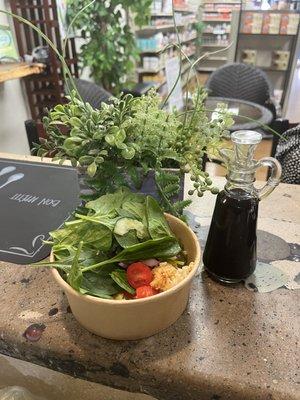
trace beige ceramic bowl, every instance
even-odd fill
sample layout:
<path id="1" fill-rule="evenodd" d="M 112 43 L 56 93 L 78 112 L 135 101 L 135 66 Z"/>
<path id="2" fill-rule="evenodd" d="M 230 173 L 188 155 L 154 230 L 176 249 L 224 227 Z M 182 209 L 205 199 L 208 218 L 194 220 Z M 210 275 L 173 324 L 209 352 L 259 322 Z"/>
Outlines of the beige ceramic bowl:
<path id="1" fill-rule="evenodd" d="M 87 295 L 80 294 L 64 281 L 56 269 L 52 269 L 53 276 L 57 282 L 65 292 L 74 316 L 82 326 L 91 332 L 106 338 L 120 340 L 132 340 L 148 337 L 165 329 L 175 322 L 181 315 L 185 309 L 188 301 L 191 283 L 200 261 L 200 247 L 196 236 L 190 228 L 183 222 L 172 215 L 165 214 L 171 229 L 182 245 L 187 254 L 188 262 L 194 262 L 194 268 L 186 278 L 174 287 L 162 293 L 146 298 L 127 301 L 103 299 Z"/>

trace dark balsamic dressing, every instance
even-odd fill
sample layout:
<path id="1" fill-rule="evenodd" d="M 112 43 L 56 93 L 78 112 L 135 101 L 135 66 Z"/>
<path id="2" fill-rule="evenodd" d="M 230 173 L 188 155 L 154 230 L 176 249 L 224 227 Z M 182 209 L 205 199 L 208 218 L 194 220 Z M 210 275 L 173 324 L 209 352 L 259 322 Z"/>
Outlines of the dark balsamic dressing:
<path id="1" fill-rule="evenodd" d="M 241 189 L 234 189 L 228 192 L 224 190 L 218 194 L 211 224 L 203 256 L 203 263 L 208 273 L 217 279 L 226 283 L 232 283 L 241 281 L 251 275 L 255 270 L 257 258 L 256 249 L 257 244 L 256 233 L 258 210 L 258 198 L 251 196 Z"/>

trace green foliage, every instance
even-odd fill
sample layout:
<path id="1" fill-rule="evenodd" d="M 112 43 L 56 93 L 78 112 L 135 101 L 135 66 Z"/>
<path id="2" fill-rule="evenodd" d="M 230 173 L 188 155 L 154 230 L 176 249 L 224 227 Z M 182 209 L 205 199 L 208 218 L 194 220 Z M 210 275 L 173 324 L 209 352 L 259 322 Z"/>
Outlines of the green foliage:
<path id="1" fill-rule="evenodd" d="M 88 66 L 95 81 L 102 84 L 104 88 L 114 93 L 118 93 L 125 76 L 134 68 L 134 60 L 138 58 L 138 51 L 136 45 L 135 37 L 125 17 L 131 12 L 134 16 L 134 22 L 140 26 L 148 23 L 150 15 L 150 6 L 153 0 L 141 0 L 137 1 L 127 0 L 120 0 L 100 1 L 98 0 L 76 18 L 76 20 L 73 25 L 75 29 L 79 30 L 81 35 L 85 42 L 81 47 L 79 56 L 83 66 Z M 68 17 L 70 21 L 74 18 L 78 11 L 89 4 L 90 0 L 68 0 Z"/>
<path id="2" fill-rule="evenodd" d="M 150 170 L 154 170 L 157 189 L 164 210 L 179 216 L 185 203 L 174 206 L 174 197 L 178 195 L 181 178 L 185 172 L 191 172 L 191 177 L 196 183 L 195 191 L 200 194 L 211 189 L 211 182 L 201 168 L 205 150 L 219 147 L 220 140 L 232 123 L 232 119 L 226 109 L 222 108 L 219 118 L 212 121 L 208 118 L 204 103 L 207 94 L 201 90 L 194 97 L 194 110 L 181 115 L 177 111 L 169 112 L 160 108 L 160 99 L 155 91 L 139 98 L 134 98 L 129 95 L 113 99 L 110 105 L 102 103 L 101 109 L 93 109 L 89 104 L 83 103 L 74 96 L 67 104 L 56 106 L 43 121 L 49 138 L 36 147 L 40 157 L 49 154 L 62 161 L 67 159 L 86 172 L 86 184 L 95 191 L 96 196 L 111 193 L 121 186 L 134 186 L 138 189 L 143 179 Z M 169 173 L 165 167 L 175 167 L 180 169 L 180 174 Z"/>
<path id="3" fill-rule="evenodd" d="M 205 31 L 206 24 L 204 22 L 200 21 L 194 24 L 194 27 L 197 33 L 197 36 L 195 41 L 197 46 L 201 46 L 202 42 L 202 37 L 204 29 Z"/>
<path id="4" fill-rule="evenodd" d="M 164 215 L 157 202 L 150 197 L 130 192 L 127 188 L 123 188 L 112 194 L 108 194 L 86 204 L 84 214 L 75 214 L 75 219 L 65 223 L 64 227 L 51 233 L 53 254 L 56 262 L 44 262 L 34 265 L 45 267 L 54 267 L 61 270 L 64 277 L 71 287 L 83 294 L 88 294 L 104 298 L 111 298 L 116 294 L 125 291 L 135 295 L 135 291 L 128 283 L 125 271 L 120 269 L 118 262 L 132 262 L 154 257 L 160 260 L 166 260 L 181 253 L 181 248 L 176 238 L 170 230 Z M 125 246 L 120 238 L 124 238 L 133 233 L 136 240 L 133 244 L 127 241 Z M 99 234 L 99 229 L 102 233 L 104 227 L 108 238 Z"/>

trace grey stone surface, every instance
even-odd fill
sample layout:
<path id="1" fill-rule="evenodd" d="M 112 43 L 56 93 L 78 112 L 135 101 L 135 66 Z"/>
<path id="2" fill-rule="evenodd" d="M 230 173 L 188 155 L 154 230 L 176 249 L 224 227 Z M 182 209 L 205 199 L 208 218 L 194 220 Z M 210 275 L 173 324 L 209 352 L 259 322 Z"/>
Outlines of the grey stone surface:
<path id="1" fill-rule="evenodd" d="M 0 330 L 0 353 L 35 363 L 58 371 L 113 387 L 152 395 L 161 400 L 207 400 L 219 395 L 221 399 L 251 400 L 256 399 L 299 399 L 297 380 L 297 354 L 295 350 L 298 339 L 297 317 L 300 292 L 281 289 L 267 294 L 254 293 L 246 290 L 242 285 L 231 287 L 222 286 L 205 277 L 203 281 L 197 277 L 193 284 L 190 303 L 182 317 L 166 331 L 147 339 L 129 342 L 120 342 L 105 340 L 88 332 L 78 324 L 69 311 L 66 298 L 54 282 L 48 270 L 34 270 L 30 267 L 1 264 L 0 284 L 4 301 L 1 305 Z M 30 343 L 23 335 L 27 327 L 33 323 L 44 324 L 45 328 L 39 341 Z M 59 312 L 49 317 L 49 310 L 56 306 Z M 20 282 L 25 278 L 27 283 Z"/>
<path id="2" fill-rule="evenodd" d="M 264 261 L 268 262 L 272 261 L 285 259 L 290 256 L 290 248 L 289 244 L 278 236 L 271 233 L 260 230 L 258 230 L 257 235 L 257 253 L 258 259 Z"/>
<path id="3" fill-rule="evenodd" d="M 241 285 L 223 286 L 212 281 L 204 275 L 204 280 L 198 276 L 193 282 L 189 306 L 180 319 L 166 331 L 144 340 L 128 342 L 119 342 L 106 340 L 89 333 L 76 322 L 69 310 L 66 298 L 54 282 L 48 270 L 40 270 L 0 262 L 1 311 L 0 320 L 0 353 L 35 363 L 61 372 L 116 388 L 149 394 L 160 400 L 268 400 L 299 400 L 299 380 L 297 376 L 299 361 L 297 350 L 299 339 L 299 328 L 298 317 L 300 292 L 282 289 L 269 293 L 255 293 L 248 291 Z M 300 188 L 292 185 L 281 185 L 266 201 L 260 212 L 261 223 L 265 231 L 273 231 L 273 226 L 281 230 L 283 239 L 292 243 L 299 243 L 299 202 Z M 203 200 L 195 200 L 190 212 L 197 212 L 203 225 L 208 225 L 214 203 L 212 195 Z M 23 335 L 27 327 L 33 324 L 45 325 L 40 340 L 30 343 Z M 49 311 L 54 308 L 59 309 L 54 315 Z M 277 221 L 273 219 L 275 210 Z M 291 197 L 282 196 L 288 193 Z M 219 186 L 225 182 L 220 180 Z"/>

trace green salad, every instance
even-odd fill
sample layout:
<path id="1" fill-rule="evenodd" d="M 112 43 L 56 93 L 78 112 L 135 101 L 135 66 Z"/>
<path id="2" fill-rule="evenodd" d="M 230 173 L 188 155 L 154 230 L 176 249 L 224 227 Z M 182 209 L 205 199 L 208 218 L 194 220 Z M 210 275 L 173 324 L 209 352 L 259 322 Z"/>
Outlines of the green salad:
<path id="1" fill-rule="evenodd" d="M 117 298 L 124 295 L 126 299 L 146 297 L 156 294 L 160 291 L 150 285 L 154 277 L 152 267 L 159 266 L 160 262 L 169 263 L 167 268 L 182 268 L 185 263 L 185 256 L 178 241 L 170 229 L 162 210 L 156 200 L 150 196 L 134 193 L 126 188 L 122 188 L 113 194 L 107 194 L 93 201 L 89 202 L 76 213 L 73 220 L 66 222 L 62 228 L 50 233 L 51 240 L 46 242 L 51 244 L 55 261 L 38 263 L 38 266 L 50 266 L 58 269 L 63 277 L 71 287 L 81 293 L 108 299 Z"/>

